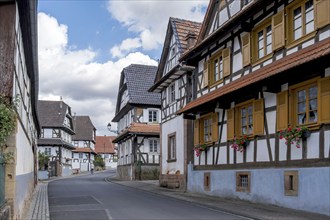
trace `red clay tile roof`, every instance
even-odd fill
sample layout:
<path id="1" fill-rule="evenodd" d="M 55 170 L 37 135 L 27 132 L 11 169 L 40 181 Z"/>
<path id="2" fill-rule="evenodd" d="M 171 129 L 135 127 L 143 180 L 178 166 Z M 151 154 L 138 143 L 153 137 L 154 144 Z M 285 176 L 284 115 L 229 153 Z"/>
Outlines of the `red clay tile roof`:
<path id="1" fill-rule="evenodd" d="M 95 152 L 99 154 L 106 153 L 110 154 L 114 154 L 115 152 L 115 147 L 113 143 L 111 142 L 117 137 L 113 136 L 96 136 Z"/>
<path id="2" fill-rule="evenodd" d="M 72 152 L 79 153 L 94 153 L 95 155 L 95 153 L 91 148 L 87 147 L 85 148 L 76 148 L 73 150 L 72 151 Z"/>
<path id="3" fill-rule="evenodd" d="M 205 95 L 204 95 L 189 103 L 183 108 L 176 113 L 179 114 L 191 112 L 199 106 L 207 103 L 213 101 L 222 96 L 230 93 L 243 87 L 260 81 L 290 69 L 298 66 L 302 64 L 325 56 L 330 54 L 330 39 L 326 39 L 312 45 L 299 51 L 287 56 L 253 72 L 234 81 L 228 84 Z"/>
<path id="4" fill-rule="evenodd" d="M 117 143 L 120 140 L 126 136 L 130 134 L 136 134 L 149 136 L 147 135 L 159 135 L 160 133 L 160 126 L 159 124 L 155 124 L 137 123 L 132 123 L 127 129 L 121 133 L 120 134 L 117 138 L 113 140 L 113 143 Z"/>

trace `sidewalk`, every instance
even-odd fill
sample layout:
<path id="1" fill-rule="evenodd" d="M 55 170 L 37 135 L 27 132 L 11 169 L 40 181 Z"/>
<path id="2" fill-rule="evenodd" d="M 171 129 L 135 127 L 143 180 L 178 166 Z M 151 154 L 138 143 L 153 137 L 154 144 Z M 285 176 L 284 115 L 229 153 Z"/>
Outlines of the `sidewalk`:
<path id="1" fill-rule="evenodd" d="M 329 216 L 327 216 L 280 207 L 272 205 L 268 205 L 233 199 L 225 199 L 218 197 L 214 197 L 205 195 L 183 192 L 179 190 L 160 187 L 158 180 L 144 181 L 121 181 L 114 177 L 109 177 L 105 181 L 145 191 L 147 193 L 153 193 L 170 197 L 176 199 L 182 200 L 193 203 L 195 205 L 218 210 L 236 215 L 254 219 L 270 220 L 277 219 L 297 219 L 305 220 L 309 219 L 318 220 L 329 220 Z M 50 220 L 47 189 L 49 181 L 39 182 L 36 188 L 34 195 L 26 216 L 27 219 L 40 220 Z"/>
<path id="2" fill-rule="evenodd" d="M 158 180 L 144 181 L 121 181 L 115 178 L 109 178 L 108 181 L 118 184 L 137 189 L 146 191 L 150 193 L 154 193 L 163 195 L 193 203 L 207 208 L 214 209 L 233 214 L 253 219 L 269 220 L 280 219 L 285 219 L 289 220 L 294 219 L 311 220 L 309 219 L 318 220 L 329 220 L 329 216 L 322 215 L 313 213 L 296 210 L 270 205 L 248 202 L 250 201 L 246 201 L 231 199 L 225 199 L 218 197 L 209 196 L 205 195 L 190 193 L 186 193 L 179 190 L 168 189 L 159 186 Z"/>

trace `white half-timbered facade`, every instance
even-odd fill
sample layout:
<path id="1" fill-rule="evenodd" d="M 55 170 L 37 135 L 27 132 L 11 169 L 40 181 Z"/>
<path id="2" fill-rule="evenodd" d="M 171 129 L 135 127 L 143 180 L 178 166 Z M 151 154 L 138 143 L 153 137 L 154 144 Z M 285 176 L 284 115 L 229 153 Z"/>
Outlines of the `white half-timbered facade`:
<path id="1" fill-rule="evenodd" d="M 186 146 L 192 144 L 191 131 L 192 124 L 191 120 L 185 120 L 182 115 L 176 115 L 177 111 L 185 106 L 192 98 L 191 89 L 191 72 L 194 68 L 182 64 L 179 61 L 180 56 L 190 47 L 194 46 L 198 35 L 201 24 L 196 22 L 175 18 L 170 18 L 169 21 L 161 58 L 154 84 L 149 91 L 161 93 L 161 164 L 160 185 L 169 188 L 178 188 L 185 189 L 186 185 L 186 177 L 188 161 L 192 161 L 192 156 L 193 152 L 190 148 L 188 152 Z"/>
<path id="2" fill-rule="evenodd" d="M 188 146 L 196 150 L 193 164 L 188 167 L 188 191 L 267 203 L 329 215 L 330 211 L 329 185 L 330 127 L 330 67 L 329 63 L 330 43 L 330 0 L 296 0 L 284 1 L 280 0 L 220 1 L 211 0 L 199 35 L 197 44 L 179 59 L 188 65 L 196 67 L 193 76 L 193 100 L 177 113 L 194 118 L 194 145 Z M 294 129 L 297 139 L 289 140 Z M 305 136 L 296 134 L 300 129 Z"/>
<path id="3" fill-rule="evenodd" d="M 144 65 L 133 64 L 123 69 L 120 80 L 119 87 L 116 110 L 116 114 L 112 122 L 117 122 L 118 136 L 112 141 L 118 145 L 117 153 L 118 151 L 117 173 L 119 178 L 127 180 L 158 179 L 159 175 L 159 158 L 160 140 L 159 138 L 160 128 L 159 124 L 160 120 L 160 95 L 153 93 L 147 91 L 153 83 L 155 78 L 157 67 Z"/>

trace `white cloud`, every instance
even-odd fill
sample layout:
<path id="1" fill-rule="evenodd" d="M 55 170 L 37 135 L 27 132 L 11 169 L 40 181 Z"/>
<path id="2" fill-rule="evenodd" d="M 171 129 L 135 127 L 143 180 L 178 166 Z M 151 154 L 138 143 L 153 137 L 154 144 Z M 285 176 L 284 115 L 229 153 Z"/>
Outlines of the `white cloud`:
<path id="1" fill-rule="evenodd" d="M 118 1 L 110 0 L 108 3 L 108 10 L 115 19 L 119 21 L 122 25 L 126 27 L 140 39 L 141 43 L 141 47 L 145 50 L 149 50 L 156 49 L 163 44 L 169 17 L 173 17 L 202 22 L 205 12 L 205 8 L 208 4 L 209 0 L 180 1 L 166 0 L 156 0 L 134 1 Z M 118 54 L 122 53 L 123 55 L 129 51 L 124 51 L 117 47 L 115 50 Z"/>
<path id="2" fill-rule="evenodd" d="M 72 112 L 76 112 L 79 115 L 89 115 L 98 131 L 98 135 L 109 134 L 106 128 L 106 124 L 111 121 L 114 116 L 120 74 L 123 68 L 133 63 L 152 65 L 157 65 L 157 62 L 151 59 L 150 57 L 139 52 L 131 53 L 115 62 L 109 61 L 102 63 L 95 62 L 96 52 L 89 48 L 81 50 L 74 50 L 68 43 L 67 26 L 58 23 L 57 19 L 44 13 L 38 13 L 39 63 L 39 73 L 40 99 L 47 100 L 59 100 L 61 95 L 64 101 L 72 108 Z M 132 48 L 137 45 L 134 39 L 127 42 L 121 46 L 124 50 Z"/>
<path id="3" fill-rule="evenodd" d="M 112 48 L 111 49 L 110 51 L 112 55 L 112 57 L 116 58 L 117 57 L 121 58 L 122 57 L 127 53 L 133 51 L 138 48 L 141 47 L 141 40 L 138 38 L 128 38 L 124 40 L 123 40 L 120 45 L 117 45 Z"/>

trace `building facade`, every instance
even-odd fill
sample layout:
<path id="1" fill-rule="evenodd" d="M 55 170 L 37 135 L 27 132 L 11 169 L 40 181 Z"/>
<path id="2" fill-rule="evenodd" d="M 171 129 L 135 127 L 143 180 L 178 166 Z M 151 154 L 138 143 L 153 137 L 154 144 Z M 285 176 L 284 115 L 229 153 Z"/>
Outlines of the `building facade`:
<path id="1" fill-rule="evenodd" d="M 86 171 L 90 171 L 93 167 L 94 156 L 96 155 L 95 149 L 96 135 L 96 129 L 91 120 L 89 116 L 73 116 L 73 122 L 75 133 L 73 137 L 73 143 L 75 148 L 72 152 L 72 168 L 75 172 Z"/>
<path id="2" fill-rule="evenodd" d="M 10 163 L 4 164 L 0 161 L 0 218 L 7 218 L 20 219 L 26 204 L 31 197 L 35 186 L 37 182 L 36 174 L 37 162 L 36 154 L 37 150 L 37 141 L 39 134 L 39 124 L 37 116 L 38 84 L 37 38 L 37 1 L 12 1 L 0 1 L 0 8 L 0 94 L 2 98 L 8 102 L 13 102 L 13 100 L 17 100 L 16 110 L 17 114 L 16 128 L 3 147 L 3 153 L 7 153 L 11 152 L 13 157 Z"/>
<path id="3" fill-rule="evenodd" d="M 191 101 L 192 96 L 191 89 L 192 82 L 191 73 L 195 67 L 190 67 L 179 62 L 179 59 L 184 52 L 195 44 L 201 24 L 199 23 L 176 18 L 170 18 L 168 25 L 162 53 L 156 76 L 155 83 L 149 91 L 161 93 L 161 162 L 160 185 L 169 188 L 178 188 L 185 189 L 186 185 L 187 164 L 193 160 L 193 149 L 184 147 L 192 144 L 192 121 L 184 119 L 182 115 L 176 115 L 177 111 L 183 108 L 187 103 Z"/>
<path id="4" fill-rule="evenodd" d="M 73 121 L 71 111 L 71 107 L 62 101 L 56 101 L 38 100 L 38 112 L 40 121 L 41 129 L 41 133 L 40 137 L 38 141 L 38 152 L 43 153 L 49 157 L 49 161 L 48 165 L 42 164 L 39 168 L 40 179 L 47 178 L 54 176 L 67 176 L 72 174 L 72 150 L 74 149 L 72 137 L 75 134 L 73 130 Z"/>
<path id="5" fill-rule="evenodd" d="M 330 0 L 252 1 L 215 1 L 211 0 L 196 45 L 190 51 L 182 56 L 181 60 L 196 68 L 193 77 L 193 100 L 177 113 L 194 119 L 194 145 L 189 146 L 195 149 L 194 163 L 188 167 L 188 191 L 265 203 L 329 215 L 330 211 L 329 185 L 330 127 L 330 68 L 329 64 L 330 42 Z"/>
<path id="6" fill-rule="evenodd" d="M 112 141 L 118 145 L 118 159 L 117 170 L 118 176 L 122 179 L 130 180 L 143 179 L 159 179 L 159 148 L 160 142 L 159 137 L 160 129 L 159 125 L 160 119 L 160 95 L 154 93 L 148 92 L 154 81 L 156 73 L 157 67 L 152 66 L 133 64 L 123 69 L 121 74 L 116 109 L 116 115 L 112 121 L 118 123 L 118 136 Z"/>
<path id="7" fill-rule="evenodd" d="M 105 169 L 107 169 L 116 168 L 118 159 L 117 148 L 114 143 L 111 142 L 117 137 L 115 136 L 96 136 L 95 152 L 103 158 L 105 165 Z"/>

